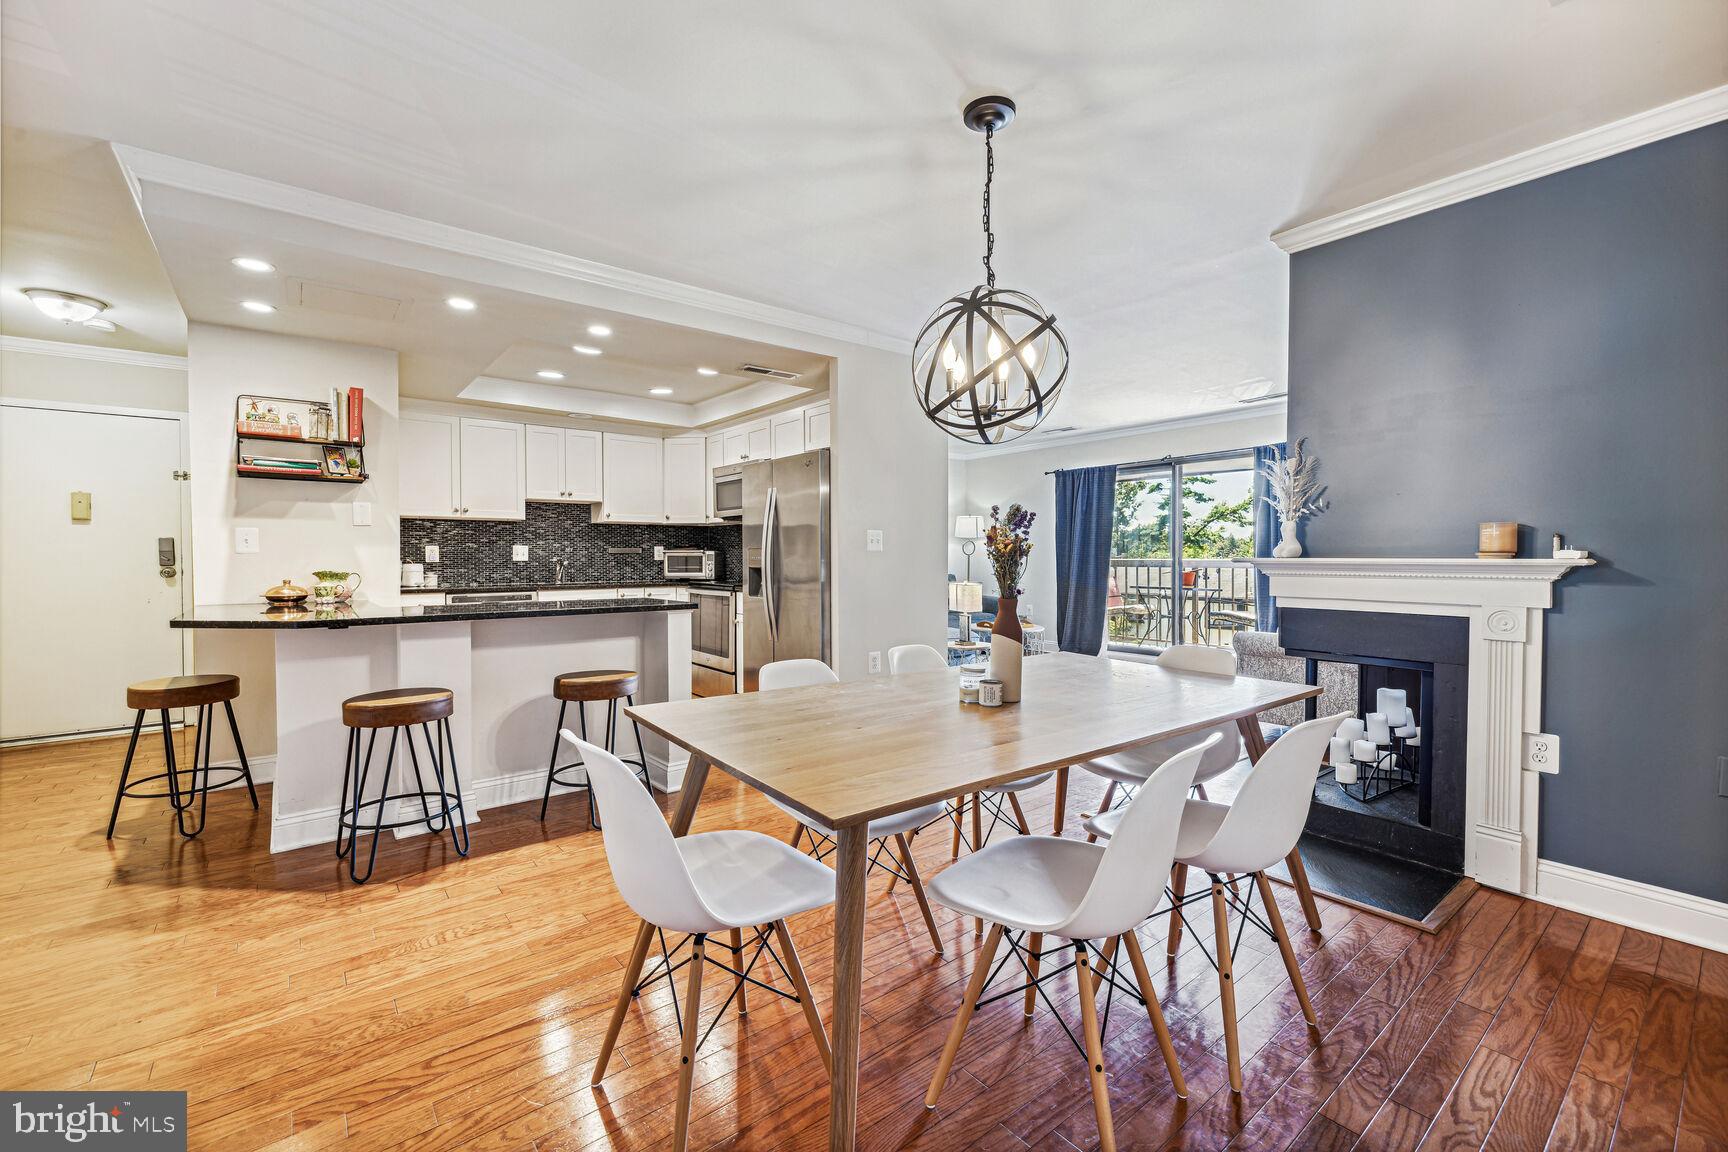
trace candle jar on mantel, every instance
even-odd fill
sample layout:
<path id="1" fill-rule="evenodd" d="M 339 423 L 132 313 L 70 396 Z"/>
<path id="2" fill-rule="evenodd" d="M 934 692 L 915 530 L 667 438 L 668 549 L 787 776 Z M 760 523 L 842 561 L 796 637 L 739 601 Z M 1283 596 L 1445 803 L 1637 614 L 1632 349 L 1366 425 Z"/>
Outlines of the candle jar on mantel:
<path id="1" fill-rule="evenodd" d="M 998 603 L 998 610 L 992 627 L 988 677 L 1002 682 L 1003 703 L 1017 703 L 1021 698 L 1023 649 L 1023 632 L 1017 611 L 1017 597 L 1001 597 Z"/>

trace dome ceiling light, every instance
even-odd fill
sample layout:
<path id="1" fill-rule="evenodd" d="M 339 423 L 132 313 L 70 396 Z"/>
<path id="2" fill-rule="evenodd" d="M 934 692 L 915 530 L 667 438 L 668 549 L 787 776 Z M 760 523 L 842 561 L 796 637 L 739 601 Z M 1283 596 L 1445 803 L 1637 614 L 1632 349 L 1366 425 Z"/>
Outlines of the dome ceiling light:
<path id="1" fill-rule="evenodd" d="M 110 306 L 107 302 L 80 294 L 53 289 L 32 287 L 20 290 L 44 315 L 67 324 L 85 324 L 108 310 Z"/>
<path id="2" fill-rule="evenodd" d="M 985 283 L 948 299 L 932 314 L 918 334 L 913 353 L 913 390 L 923 412 L 932 422 L 957 439 L 989 445 L 1007 442 L 1031 431 L 1051 413 L 1069 369 L 1068 345 L 1056 322 L 1033 297 L 1023 292 L 997 287 L 992 261 L 995 239 L 991 226 L 991 187 L 994 173 L 993 136 L 1012 122 L 1017 107 L 1005 96 L 986 96 L 968 103 L 962 116 L 967 127 L 986 136 L 986 160 L 982 220 L 985 237 Z"/>

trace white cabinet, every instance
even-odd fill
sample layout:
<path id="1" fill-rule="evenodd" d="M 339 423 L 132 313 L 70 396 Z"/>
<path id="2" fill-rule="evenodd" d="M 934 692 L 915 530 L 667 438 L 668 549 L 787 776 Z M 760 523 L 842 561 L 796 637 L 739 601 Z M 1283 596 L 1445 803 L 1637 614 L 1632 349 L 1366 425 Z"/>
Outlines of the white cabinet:
<path id="1" fill-rule="evenodd" d="M 711 520 L 715 518 L 713 482 L 713 471 L 726 463 L 725 452 L 725 433 L 718 432 L 706 436 L 704 492 L 704 505 L 707 518 Z"/>
<path id="2" fill-rule="evenodd" d="M 595 521 L 636 522 L 665 522 L 664 500 L 663 443 L 660 437 L 605 433 L 603 437 L 602 458 L 603 489 L 602 502 L 595 506 L 594 517 Z"/>
<path id="3" fill-rule="evenodd" d="M 460 498 L 458 488 L 460 419 L 451 416 L 404 414 L 399 419 L 399 514 L 404 517 L 452 517 L 460 514 Z"/>
<path id="4" fill-rule="evenodd" d="M 725 463 L 729 464 L 749 460 L 768 459 L 772 457 L 772 432 L 770 419 L 762 419 L 724 431 Z"/>
<path id="5" fill-rule="evenodd" d="M 400 416 L 399 509 L 401 516 L 501 520 L 525 519 L 525 426 L 509 422 L 415 413 Z"/>
<path id="6" fill-rule="evenodd" d="M 707 518 L 708 485 L 706 481 L 706 438 L 700 434 L 667 438 L 662 443 L 664 521 L 676 523 L 700 523 Z"/>
<path id="7" fill-rule="evenodd" d="M 796 409 L 776 415 L 771 418 L 771 445 L 773 457 L 777 459 L 801 454 L 806 450 L 805 417 L 803 409 Z"/>
<path id="8" fill-rule="evenodd" d="M 596 502 L 602 499 L 602 435 L 595 431 L 529 425 L 526 429 L 526 499 L 535 501 Z"/>
<path id="9" fill-rule="evenodd" d="M 831 446 L 830 429 L 830 404 L 825 401 L 803 409 L 804 421 L 804 434 L 803 451 L 810 451 Z"/>
<path id="10" fill-rule="evenodd" d="M 524 496 L 525 426 L 514 422 L 460 418 L 459 484 L 461 516 L 475 519 L 521 520 L 525 518 Z"/>

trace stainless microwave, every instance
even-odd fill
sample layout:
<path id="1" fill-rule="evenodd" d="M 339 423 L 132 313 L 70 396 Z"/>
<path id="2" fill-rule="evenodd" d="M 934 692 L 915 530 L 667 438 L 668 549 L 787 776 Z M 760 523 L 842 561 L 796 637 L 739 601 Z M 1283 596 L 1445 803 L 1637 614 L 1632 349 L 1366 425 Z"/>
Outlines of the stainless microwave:
<path id="1" fill-rule="evenodd" d="M 713 581 L 716 576 L 716 553 L 711 550 L 687 549 L 666 549 L 663 554 L 663 575 L 669 579 Z"/>
<path id="2" fill-rule="evenodd" d="M 722 519 L 742 519 L 744 514 L 744 485 L 742 465 L 733 465 L 714 469 L 712 476 L 714 517 Z"/>

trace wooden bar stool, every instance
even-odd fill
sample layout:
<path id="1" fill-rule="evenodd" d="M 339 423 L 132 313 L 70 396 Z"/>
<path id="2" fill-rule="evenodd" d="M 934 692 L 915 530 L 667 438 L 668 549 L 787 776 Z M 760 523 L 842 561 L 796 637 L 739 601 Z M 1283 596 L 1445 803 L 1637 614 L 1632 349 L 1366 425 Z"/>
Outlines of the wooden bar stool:
<path id="1" fill-rule="evenodd" d="M 587 740 L 586 703 L 603 701 L 607 702 L 606 750 L 616 755 L 619 700 L 633 706 L 640 675 L 634 670 L 603 669 L 573 672 L 556 676 L 552 694 L 560 703 L 540 816 L 542 822 L 546 818 L 551 790 L 554 784 L 569 788 L 589 790 L 585 769 L 580 759 L 571 764 L 559 765 L 560 739 L 558 734 L 565 726 L 566 709 L 571 702 L 578 705 L 581 739 Z M 652 794 L 652 787 L 647 771 L 640 727 L 632 717 L 637 753 L 634 759 L 620 758 L 620 762 L 634 769 L 643 786 Z M 599 828 L 596 803 L 590 790 L 589 827 Z M 583 777 L 579 782 L 568 774 L 583 768 Z"/>
<path id="2" fill-rule="evenodd" d="M 239 678 L 228 674 L 203 674 L 165 677 L 131 684 L 127 690 L 127 706 L 137 711 L 105 838 L 112 839 L 122 798 L 170 798 L 180 833 L 190 840 L 203 830 L 209 790 L 244 780 L 254 809 L 258 808 L 257 795 L 231 705 L 240 692 Z M 147 710 L 160 712 L 167 771 L 134 780 L 128 779 Z M 196 733 L 192 764 L 182 788 L 170 728 L 170 709 L 197 708 Z M 233 774 L 212 782 L 210 762 L 215 703 L 223 704 L 240 764 L 214 770 Z M 138 791 L 141 786 L 165 780 L 169 788 L 166 792 Z M 197 822 L 189 831 L 187 822 L 195 794 L 198 802 Z"/>
<path id="3" fill-rule="evenodd" d="M 453 693 L 446 688 L 421 687 L 383 690 L 352 697 L 343 702 L 343 722 L 350 730 L 338 822 L 337 859 L 348 858 L 351 881 L 361 885 L 371 878 L 380 834 L 384 830 L 424 823 L 434 835 L 448 830 L 457 855 L 466 857 L 470 846 L 449 719 L 453 711 Z M 391 730 L 380 795 L 372 799 L 363 798 L 379 729 Z M 396 793 L 389 791 L 398 738 L 404 737 L 415 778 L 415 790 Z M 363 809 L 376 809 L 370 825 L 372 837 L 368 863 L 363 874 L 359 871 L 357 845 Z M 419 725 L 428 751 L 436 787 L 428 791 L 423 779 L 414 740 L 415 725 Z M 423 816 L 385 821 L 387 803 L 419 799 Z M 363 761 L 361 755 L 361 730 L 368 730 Z M 436 815 L 431 808 L 434 799 L 439 806 Z"/>

